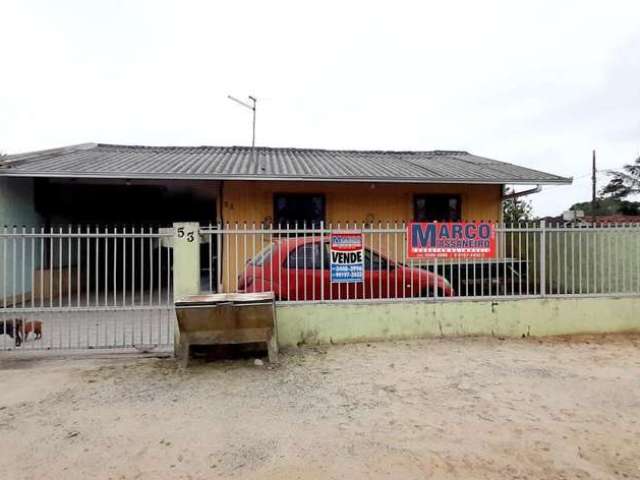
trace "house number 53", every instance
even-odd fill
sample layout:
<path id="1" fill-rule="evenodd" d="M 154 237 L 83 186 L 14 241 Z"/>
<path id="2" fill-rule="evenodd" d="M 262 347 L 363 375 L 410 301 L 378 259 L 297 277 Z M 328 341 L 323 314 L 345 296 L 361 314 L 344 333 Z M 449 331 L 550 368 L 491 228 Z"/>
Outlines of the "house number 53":
<path id="1" fill-rule="evenodd" d="M 177 234 L 178 238 L 186 238 L 187 243 L 188 242 L 193 242 L 194 240 L 194 231 L 185 231 L 184 227 L 179 227 L 177 230 Z"/>

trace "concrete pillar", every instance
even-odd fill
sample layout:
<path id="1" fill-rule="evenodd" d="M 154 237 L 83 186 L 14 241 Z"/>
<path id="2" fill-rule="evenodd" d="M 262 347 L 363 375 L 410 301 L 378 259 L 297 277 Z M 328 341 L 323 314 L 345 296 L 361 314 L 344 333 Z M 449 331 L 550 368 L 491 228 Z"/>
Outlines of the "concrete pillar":
<path id="1" fill-rule="evenodd" d="M 174 223 L 173 250 L 173 280 L 174 300 L 190 295 L 198 294 L 200 291 L 200 246 L 199 223 Z"/>
<path id="2" fill-rule="evenodd" d="M 173 226 L 173 289 L 174 301 L 186 296 L 191 295 L 198 294 L 200 290 L 200 248 L 199 223 L 174 223 Z M 174 332 L 174 353 L 177 357 L 185 353 L 180 351 L 181 348 L 179 328 L 176 317 Z"/>

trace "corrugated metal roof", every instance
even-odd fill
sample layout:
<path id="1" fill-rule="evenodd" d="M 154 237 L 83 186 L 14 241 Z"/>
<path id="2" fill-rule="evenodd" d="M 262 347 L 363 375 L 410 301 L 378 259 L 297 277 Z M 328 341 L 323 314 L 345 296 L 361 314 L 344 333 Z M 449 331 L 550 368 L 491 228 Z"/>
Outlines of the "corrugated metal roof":
<path id="1" fill-rule="evenodd" d="M 134 146 L 103 144 L 84 144 L 62 148 L 7 156 L 0 166 L 0 176 L 94 178 L 197 179 L 298 180 L 303 181 L 358 181 L 436 183 L 548 184 L 560 184 L 571 183 L 571 179 L 474 155 L 463 151 L 357 151 L 256 147 L 229 147 L 207 146 L 188 147 L 176 146 Z"/>

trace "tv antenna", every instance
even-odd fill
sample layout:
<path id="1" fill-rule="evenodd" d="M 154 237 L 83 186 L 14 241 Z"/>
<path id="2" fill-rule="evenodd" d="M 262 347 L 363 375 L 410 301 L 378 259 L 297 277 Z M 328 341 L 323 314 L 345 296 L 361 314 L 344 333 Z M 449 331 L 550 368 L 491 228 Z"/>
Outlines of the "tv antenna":
<path id="1" fill-rule="evenodd" d="M 253 96 L 249 95 L 248 98 L 251 104 L 241 100 L 231 95 L 227 95 L 227 98 L 248 109 L 252 110 L 253 114 L 252 125 L 252 143 L 251 145 L 253 149 L 255 146 L 256 118 L 256 107 L 257 99 Z"/>

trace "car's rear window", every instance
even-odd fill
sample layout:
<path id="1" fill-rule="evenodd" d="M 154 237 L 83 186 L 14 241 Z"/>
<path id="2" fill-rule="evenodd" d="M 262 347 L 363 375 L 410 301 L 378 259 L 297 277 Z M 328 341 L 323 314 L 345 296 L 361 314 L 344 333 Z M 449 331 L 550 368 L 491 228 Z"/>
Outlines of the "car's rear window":
<path id="1" fill-rule="evenodd" d="M 273 249 L 273 243 L 266 246 L 248 262 L 254 266 L 261 266 L 268 261 L 271 257 Z"/>

